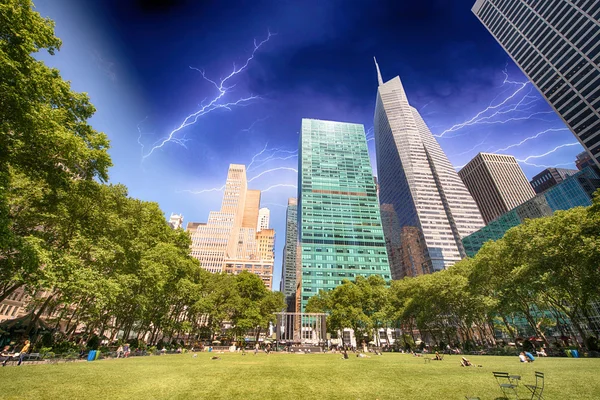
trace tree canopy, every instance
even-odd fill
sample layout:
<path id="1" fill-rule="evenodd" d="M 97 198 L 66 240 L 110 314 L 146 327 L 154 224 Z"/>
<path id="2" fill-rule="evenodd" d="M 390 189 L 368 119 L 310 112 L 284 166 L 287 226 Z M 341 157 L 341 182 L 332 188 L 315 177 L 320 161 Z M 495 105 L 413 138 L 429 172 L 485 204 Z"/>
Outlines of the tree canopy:
<path id="1" fill-rule="evenodd" d="M 284 308 L 282 296 L 267 291 L 260 277 L 243 273 L 238 276 L 214 275 L 202 270 L 197 260 L 188 254 L 191 241 L 188 233 L 170 228 L 158 204 L 132 198 L 123 184 L 109 184 L 108 170 L 111 165 L 108 136 L 93 129 L 89 122 L 95 110 L 87 94 L 74 92 L 57 70 L 36 59 L 35 54 L 44 50 L 53 56 L 60 48 L 62 42 L 54 35 L 54 23 L 33 10 L 30 0 L 8 0 L 0 3 L 0 302 L 22 287 L 31 297 L 32 328 L 42 315 L 51 315 L 49 319 L 72 335 L 78 326 L 85 326 L 86 332 L 110 332 L 113 337 L 121 331 L 126 338 L 132 332 L 140 336 L 151 332 L 151 338 L 198 334 L 206 330 L 216 335 L 226 320 L 238 331 L 267 329 L 274 312 Z"/>

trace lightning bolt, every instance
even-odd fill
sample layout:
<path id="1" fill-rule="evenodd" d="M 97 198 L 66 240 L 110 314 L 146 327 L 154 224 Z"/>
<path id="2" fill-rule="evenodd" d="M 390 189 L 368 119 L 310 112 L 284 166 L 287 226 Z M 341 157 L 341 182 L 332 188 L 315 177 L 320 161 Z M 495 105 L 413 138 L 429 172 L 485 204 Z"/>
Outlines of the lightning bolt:
<path id="1" fill-rule="evenodd" d="M 223 187 L 217 188 L 213 188 L 201 190 L 185 190 L 177 191 L 177 193 L 188 193 L 195 194 L 195 195 L 204 193 L 213 192 L 217 192 L 222 191 L 225 189 L 226 185 L 221 186 Z"/>
<path id="2" fill-rule="evenodd" d="M 260 173 L 252 178 L 248 180 L 248 184 L 249 183 L 268 173 L 269 173 L 281 170 L 287 170 L 292 171 L 296 173 L 298 172 L 297 169 L 289 167 L 276 167 L 278 168 L 274 168 L 266 170 Z"/>
<path id="3" fill-rule="evenodd" d="M 517 88 L 510 93 L 506 98 L 497 104 L 494 104 L 498 97 L 494 98 L 486 108 L 478 112 L 475 116 L 464 122 L 456 124 L 434 136 L 440 138 L 451 132 L 455 132 L 465 127 L 475 125 L 481 123 L 505 123 L 511 121 L 518 120 L 512 118 L 505 121 L 489 121 L 489 119 L 499 115 L 514 111 L 520 106 L 533 104 L 533 102 L 524 104 L 522 103 L 524 99 L 531 96 L 525 96 L 518 102 L 516 106 L 511 106 L 507 109 L 502 108 L 515 98 L 528 86 L 530 82 L 517 82 L 508 80 L 508 74 L 504 69 L 503 73 L 505 77 L 501 87 L 508 84 L 517 85 Z M 489 111 L 494 111 L 494 114 L 485 116 Z M 529 119 L 530 116 L 518 119 Z"/>
<path id="4" fill-rule="evenodd" d="M 247 168 L 247 172 L 257 168 L 258 168 L 270 161 L 277 160 L 285 160 L 297 157 L 298 150 L 289 150 L 277 148 L 268 149 L 268 143 L 266 143 L 263 149 L 259 152 L 253 156 L 251 161 Z M 278 155 L 279 153 L 290 154 L 289 156 L 279 157 Z M 259 157 L 266 153 L 266 157 L 259 159 Z M 259 164 L 254 165 L 255 161 Z"/>
<path id="5" fill-rule="evenodd" d="M 141 124 L 147 120 L 148 116 L 147 116 L 137 124 L 137 128 L 139 135 L 137 139 L 138 144 L 141 146 L 141 154 L 143 158 L 144 149 L 144 145 L 141 140 L 142 135 L 143 135 L 141 127 Z"/>
<path id="6" fill-rule="evenodd" d="M 538 118 L 533 118 L 539 115 L 550 114 L 554 114 L 554 111 L 543 111 L 530 113 L 527 115 L 520 117 L 512 117 L 496 120 L 491 120 L 504 114 L 507 114 L 515 112 L 525 112 L 530 110 L 539 99 L 532 96 L 524 96 L 518 103 L 505 107 L 500 108 L 492 114 L 487 116 L 481 116 L 473 120 L 468 121 L 450 128 L 438 135 L 433 135 L 437 137 L 442 137 L 448 133 L 455 132 L 463 127 L 482 124 L 505 124 L 511 122 L 525 120 L 541 120 L 547 122 L 554 122 L 550 120 Z M 529 102 L 524 101 L 528 98 L 534 98 L 534 100 Z M 463 135 L 459 135 L 447 136 L 447 138 L 461 136 Z M 529 106 L 524 108 L 520 109 L 518 108 L 523 106 Z M 487 108 L 486 112 L 490 110 L 492 108 Z"/>
<path id="7" fill-rule="evenodd" d="M 243 129 L 242 128 L 241 132 L 251 132 L 256 124 L 264 121 L 268 119 L 270 117 L 266 116 L 268 117 L 260 118 L 256 120 L 251 124 L 249 128 Z"/>
<path id="8" fill-rule="evenodd" d="M 297 189 L 297 186 L 292 184 L 276 184 L 266 188 L 268 189 L 261 190 L 262 193 L 264 193 L 276 188 L 281 187 L 289 187 Z"/>
<path id="9" fill-rule="evenodd" d="M 509 146 L 495 150 L 492 152 L 495 153 L 502 152 L 512 148 L 518 147 L 522 145 L 528 141 L 535 139 L 549 132 L 563 131 L 567 131 L 569 129 L 565 128 L 551 128 L 537 133 L 524 139 L 517 143 L 509 145 Z"/>
<path id="10" fill-rule="evenodd" d="M 423 105 L 419 111 L 419 113 L 423 110 L 429 105 L 434 102 L 433 101 L 432 99 L 431 101 L 427 102 L 424 106 Z"/>
<path id="11" fill-rule="evenodd" d="M 538 166 L 537 165 L 528 163 L 529 160 L 534 159 L 541 158 L 549 155 L 553 153 L 562 148 L 567 147 L 574 146 L 580 144 L 578 142 L 575 142 L 571 143 L 564 144 L 557 146 L 553 149 L 545 153 L 537 155 L 532 155 L 527 157 L 523 159 L 518 159 L 516 160 L 525 164 L 532 165 Z"/>
<path id="12" fill-rule="evenodd" d="M 263 171 L 254 176 L 246 181 L 249 183 L 257 179 L 266 174 L 271 173 L 277 171 L 292 171 L 296 173 L 298 172 L 296 168 L 288 167 L 277 167 L 275 168 L 271 168 Z M 199 190 L 185 190 L 179 191 L 176 193 L 183 193 L 200 194 L 212 192 L 222 192 L 225 188 L 225 184 L 224 186 L 212 188 Z M 273 150 L 281 152 L 286 152 L 290 153 L 291 151 L 280 149 L 267 149 L 267 143 L 264 148 L 259 152 L 253 156 L 251 164 L 256 160 L 256 158 L 267 151 L 271 151 Z M 282 157 L 285 158 L 297 157 L 298 154 L 287 157 Z M 277 186 L 276 184 L 268 189 L 269 190 Z M 268 160 L 275 159 L 276 158 L 271 158 Z"/>
<path id="13" fill-rule="evenodd" d="M 204 100 L 200 105 L 200 109 L 190 114 L 174 129 L 163 139 L 157 142 L 146 155 L 141 158 L 144 160 L 166 144 L 171 142 L 178 143 L 175 134 L 187 127 L 196 123 L 200 117 L 218 109 L 224 109 L 231 110 L 231 107 L 248 105 L 247 103 L 260 97 L 252 95 L 247 97 L 243 97 L 234 101 L 223 103 L 219 101 L 236 85 L 227 86 L 228 82 L 237 75 L 243 72 L 254 58 L 257 51 L 275 35 L 268 31 L 267 38 L 258 43 L 254 38 L 254 48 L 251 54 L 242 66 L 237 68 L 234 62 L 232 72 L 218 82 L 208 78 L 203 70 L 190 66 L 190 69 L 200 72 L 203 78 L 217 89 L 218 94 L 204 106 Z"/>
<path id="14" fill-rule="evenodd" d="M 265 145 L 265 147 L 258 153 L 253 156 L 251 161 L 247 168 L 247 172 L 250 169 L 257 157 L 258 157 L 264 153 L 266 150 L 267 152 L 268 143 L 268 141 Z"/>
<path id="15" fill-rule="evenodd" d="M 484 144 L 489 134 L 483 139 L 483 140 L 468 150 L 462 152 L 457 154 L 454 154 L 453 157 L 459 156 L 470 153 L 472 151 L 476 149 Z"/>
<path id="16" fill-rule="evenodd" d="M 276 203 L 262 203 L 262 206 L 275 206 L 285 208 L 287 208 L 287 205 L 280 204 Z"/>

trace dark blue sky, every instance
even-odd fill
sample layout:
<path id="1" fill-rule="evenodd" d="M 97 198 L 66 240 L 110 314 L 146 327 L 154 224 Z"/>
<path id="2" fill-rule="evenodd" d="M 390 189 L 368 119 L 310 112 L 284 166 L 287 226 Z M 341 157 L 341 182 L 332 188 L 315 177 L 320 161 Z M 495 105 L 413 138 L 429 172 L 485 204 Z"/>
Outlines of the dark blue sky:
<path id="1" fill-rule="evenodd" d="M 249 187 L 264 190 L 261 202 L 272 210 L 272 225 L 277 231 L 275 288 L 279 287 L 281 257 L 285 234 L 285 206 L 288 197 L 295 196 L 297 158 L 296 152 L 301 118 L 313 118 L 362 123 L 367 131 L 372 125 L 377 83 L 373 59 L 376 55 L 385 81 L 399 75 L 412 105 L 419 110 L 455 166 L 465 165 L 478 151 L 498 151 L 518 157 L 526 175 L 532 178 L 544 165 L 574 167 L 575 154 L 583 150 L 531 85 L 524 85 L 525 77 L 470 11 L 475 0 L 365 1 L 353 0 L 251 1 L 239 2 L 36 0 L 37 11 L 55 20 L 57 34 L 63 41 L 63 48 L 55 57 L 39 57 L 60 69 L 64 78 L 71 80 L 75 90 L 88 92 L 98 111 L 92 121 L 95 128 L 106 132 L 111 140 L 111 153 L 115 166 L 110 170 L 111 181 L 125 183 L 133 196 L 159 203 L 167 215 L 174 211 L 183 213 L 186 221 L 205 221 L 210 210 L 219 210 L 222 192 L 217 191 L 224 183 L 229 163 L 250 164 L 253 157 L 267 146 L 248 173 L 249 179 L 274 168 L 253 180 Z M 225 104 L 252 95 L 260 97 L 243 103 L 242 107 L 221 108 L 199 117 L 196 123 L 180 130 L 173 136 L 179 143 L 168 142 L 147 157 L 154 144 L 160 143 L 189 116 L 220 94 L 194 67 L 205 71 L 206 77 L 216 81 L 230 74 L 234 63 L 239 69 L 253 53 L 253 40 L 264 41 L 269 31 L 276 34 L 260 47 L 246 69 L 228 81 L 226 86 L 236 85 L 218 101 Z M 562 145 L 567 145 L 545 156 L 538 157 Z M 373 158 L 373 140 L 368 141 Z M 275 158 L 260 163 L 271 154 Z"/>

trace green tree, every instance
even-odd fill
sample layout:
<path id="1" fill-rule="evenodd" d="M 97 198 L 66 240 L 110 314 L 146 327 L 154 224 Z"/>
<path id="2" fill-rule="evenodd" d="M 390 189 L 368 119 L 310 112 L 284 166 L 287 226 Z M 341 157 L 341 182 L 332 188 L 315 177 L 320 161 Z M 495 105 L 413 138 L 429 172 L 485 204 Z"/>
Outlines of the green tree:
<path id="1" fill-rule="evenodd" d="M 61 42 L 54 34 L 54 23 L 33 11 L 31 0 L 8 0 L 0 3 L 0 269 L 2 273 L 0 292 L 0 301 L 25 284 L 36 284 L 38 268 L 46 262 L 46 257 L 35 234 L 46 227 L 34 219 L 21 220 L 27 216 L 53 213 L 57 205 L 56 191 L 68 191 L 74 179 L 107 181 L 107 171 L 111 164 L 107 151 L 108 141 L 105 135 L 94 130 L 87 122 L 96 109 L 89 103 L 88 95 L 72 91 L 69 83 L 63 80 L 58 71 L 35 59 L 32 54 L 45 50 L 52 54 L 60 48 Z"/>

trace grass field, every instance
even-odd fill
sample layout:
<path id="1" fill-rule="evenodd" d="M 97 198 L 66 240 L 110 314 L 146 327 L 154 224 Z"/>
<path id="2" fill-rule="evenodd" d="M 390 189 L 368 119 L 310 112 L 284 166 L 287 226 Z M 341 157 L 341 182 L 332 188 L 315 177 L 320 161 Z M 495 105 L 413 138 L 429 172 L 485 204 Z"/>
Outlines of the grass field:
<path id="1" fill-rule="evenodd" d="M 544 372 L 546 377 L 544 397 L 548 399 L 600 399 L 600 359 L 544 358 L 532 364 L 521 364 L 516 357 L 470 356 L 470 361 L 483 367 L 459 367 L 459 356 L 446 356 L 444 360 L 425 363 L 424 359 L 402 354 L 392 353 L 361 359 L 350 353 L 350 360 L 342 360 L 339 354 L 308 354 L 304 355 L 284 354 L 219 354 L 222 360 L 209 360 L 213 353 L 199 353 L 195 359 L 190 354 L 156 356 L 51 365 L 30 365 L 0 368 L 0 399 L 199 399 L 419 399 L 464 399 L 465 395 L 494 399 L 502 396 L 491 371 L 501 371 L 522 375 L 522 384 L 534 382 L 534 370 Z M 518 393 L 525 395 L 529 392 L 523 386 Z"/>

